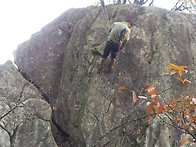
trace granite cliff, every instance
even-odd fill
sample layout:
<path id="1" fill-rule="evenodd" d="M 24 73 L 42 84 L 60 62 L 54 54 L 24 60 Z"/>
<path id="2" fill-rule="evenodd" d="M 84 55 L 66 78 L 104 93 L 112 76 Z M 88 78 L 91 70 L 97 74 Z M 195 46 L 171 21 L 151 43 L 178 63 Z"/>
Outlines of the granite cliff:
<path id="1" fill-rule="evenodd" d="M 4 146 L 12 145 L 18 147 L 24 146 L 29 143 L 28 139 L 34 140 L 31 146 L 43 143 L 39 146 L 108 146 L 113 147 L 144 146 L 148 147 L 155 146 L 163 147 L 168 146 L 178 146 L 182 134 L 174 128 L 163 123 L 156 116 L 146 117 L 145 108 L 147 104 L 142 101 L 137 101 L 134 105 L 129 91 L 117 91 L 116 88 L 122 86 L 128 87 L 139 95 L 144 91 L 144 83 L 149 82 L 158 87 L 158 91 L 165 97 L 180 97 L 188 95 L 195 96 L 196 92 L 195 88 L 196 54 L 196 16 L 152 7 L 142 7 L 135 5 L 112 5 L 107 7 L 110 24 L 117 21 L 124 21 L 130 19 L 133 23 L 130 39 L 126 47 L 120 54 L 115 73 L 109 74 L 107 73 L 97 74 L 97 67 L 100 61 L 99 52 L 101 54 L 107 37 L 107 27 L 101 7 L 91 7 L 80 9 L 70 9 L 44 27 L 27 41 L 20 45 L 14 53 L 15 60 L 19 73 L 10 75 L 5 69 L 10 68 L 13 72 L 18 70 L 10 63 L 5 64 L 6 68 L 0 71 L 0 75 L 8 75 L 15 78 L 14 82 L 20 81 L 16 75 L 23 77 L 25 82 L 14 85 L 12 83 L 1 81 L 2 88 L 6 84 L 11 86 L 10 90 L 6 88 L 1 90 L 1 99 L 2 105 L 7 98 L 16 98 L 13 93 L 18 92 L 19 103 L 23 97 L 19 95 L 25 93 L 25 99 L 22 103 L 23 107 L 14 110 L 23 112 L 25 117 L 31 117 L 22 121 L 13 117 L 14 123 L 11 130 L 9 127 L 5 130 L 0 129 L 5 135 L 7 140 Z M 174 63 L 178 65 L 186 65 L 190 66 L 189 79 L 193 82 L 189 85 L 184 85 L 178 81 L 172 79 L 163 68 L 169 63 Z M 24 133 L 33 134 L 34 138 L 27 138 L 27 141 L 22 140 Z M 33 114 L 24 114 L 31 110 L 17 110 L 20 109 L 25 109 L 26 104 L 33 109 Z M 7 93 L 2 94 L 2 91 L 13 91 L 11 94 Z M 14 99 L 12 107 L 18 102 Z M 24 90 L 26 86 L 23 85 L 28 85 L 28 90 Z"/>

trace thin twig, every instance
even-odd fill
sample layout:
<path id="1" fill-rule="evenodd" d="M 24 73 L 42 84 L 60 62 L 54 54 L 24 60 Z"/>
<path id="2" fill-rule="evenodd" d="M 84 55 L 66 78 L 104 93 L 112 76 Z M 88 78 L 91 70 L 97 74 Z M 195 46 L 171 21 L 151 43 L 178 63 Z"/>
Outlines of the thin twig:
<path id="1" fill-rule="evenodd" d="M 139 118 L 126 121 L 125 120 L 124 118 L 120 123 L 115 126 L 111 128 L 100 137 L 98 141 L 94 144 L 91 146 L 96 146 L 96 144 L 97 144 L 105 137 L 109 134 L 113 132 L 115 130 L 126 124 L 136 121 L 142 120 L 146 118 L 157 114 L 155 113 L 153 113 L 149 115 L 146 115 L 142 117 Z"/>
<path id="2" fill-rule="evenodd" d="M 158 115 L 158 116 L 162 121 L 168 125 L 169 125 L 175 128 L 181 132 L 182 133 L 188 134 L 191 135 L 195 140 L 196 138 L 196 137 L 194 136 L 195 135 L 190 132 L 186 132 L 181 129 L 181 128 L 176 125 L 175 124 L 171 119 L 169 116 L 169 118 L 172 123 L 173 124 L 171 124 L 163 119 L 163 118 Z M 166 116 L 167 116 L 167 115 L 166 114 Z"/>
<path id="3" fill-rule="evenodd" d="M 21 104 L 28 99 L 26 97 L 25 99 L 16 104 L 15 106 L 3 115 L 0 117 L 0 120 L 4 118 L 5 117 L 14 110 Z"/>

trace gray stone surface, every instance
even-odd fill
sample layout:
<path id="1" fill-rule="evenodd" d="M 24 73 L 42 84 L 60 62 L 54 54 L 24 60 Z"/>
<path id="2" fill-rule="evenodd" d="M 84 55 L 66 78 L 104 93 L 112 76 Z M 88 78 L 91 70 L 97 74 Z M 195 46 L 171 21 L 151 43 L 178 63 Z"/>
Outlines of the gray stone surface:
<path id="1" fill-rule="evenodd" d="M 8 147 L 12 146 L 17 147 L 38 146 L 42 146 L 44 147 L 49 146 L 53 147 L 57 146 L 52 134 L 51 129 L 51 124 L 50 126 L 52 110 L 50 105 L 44 100 L 37 88 L 29 82 L 25 80 L 22 76 L 18 71 L 11 61 L 9 61 L 3 65 L 0 65 L 0 76 L 1 74 L 0 83 L 0 147 Z"/>
<path id="2" fill-rule="evenodd" d="M 39 32 L 32 36 L 30 40 L 20 45 L 15 52 L 15 61 L 21 73 L 29 80 L 37 85 L 45 95 L 51 105 L 54 109 L 53 115 L 53 119 L 59 130 L 69 135 L 71 139 L 69 143 L 78 146 L 103 146 L 107 144 L 109 146 L 144 146 L 148 147 L 152 146 L 179 145 L 179 142 L 181 134 L 177 131 L 169 128 L 154 117 L 147 119 L 138 119 L 145 116 L 145 110 L 146 104 L 140 101 L 133 105 L 130 91 L 118 91 L 113 89 L 122 86 L 126 86 L 130 89 L 136 91 L 137 95 L 141 95 L 144 89 L 144 83 L 149 82 L 156 86 L 158 91 L 163 98 L 167 98 L 182 97 L 188 95 L 195 96 L 196 46 L 196 19 L 195 15 L 180 13 L 152 7 L 142 7 L 134 5 L 122 5 L 118 6 L 108 6 L 107 9 L 111 25 L 114 21 L 123 21 L 130 19 L 133 23 L 130 39 L 125 49 L 121 51 L 114 76 L 107 73 L 97 74 L 97 66 L 100 61 L 100 56 L 94 55 L 91 51 L 97 51 L 102 53 L 107 35 L 107 27 L 101 7 L 89 7 L 85 9 L 71 9 L 46 26 Z M 191 85 L 184 85 L 174 78 L 172 78 L 164 68 L 169 63 L 173 63 L 177 65 L 188 65 L 190 70 L 186 78 L 192 81 Z M 122 124 L 125 120 L 131 122 Z M 169 139 L 166 137 L 169 133 Z"/>

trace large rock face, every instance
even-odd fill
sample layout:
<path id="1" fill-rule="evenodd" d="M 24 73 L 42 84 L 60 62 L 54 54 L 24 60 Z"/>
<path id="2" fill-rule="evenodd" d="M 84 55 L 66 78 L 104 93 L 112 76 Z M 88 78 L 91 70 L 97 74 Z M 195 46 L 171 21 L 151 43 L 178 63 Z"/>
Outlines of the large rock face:
<path id="1" fill-rule="evenodd" d="M 161 96 L 165 98 L 180 97 L 188 95 L 195 96 L 196 46 L 196 19 L 195 15 L 184 14 L 151 7 L 147 8 L 134 5 L 107 6 L 109 18 L 111 24 L 117 21 L 123 21 L 130 19 L 133 23 L 130 39 L 125 49 L 120 53 L 115 72 L 111 74 L 105 73 L 101 74 L 97 74 L 97 65 L 100 61 L 100 56 L 93 53 L 98 52 L 102 52 L 107 36 L 107 29 L 102 10 L 100 7 L 91 7 L 84 9 L 71 9 L 49 24 L 23 44 L 21 44 L 15 52 L 15 62 L 23 76 L 36 85 L 42 91 L 45 98 L 53 108 L 53 120 L 56 127 L 53 131 L 56 140 L 60 146 L 66 144 L 65 140 L 58 139 L 58 130 L 69 138 L 69 145 L 82 146 L 144 146 L 148 147 L 153 146 L 178 146 L 181 134 L 173 128 L 159 122 L 160 120 L 156 117 L 146 117 L 149 119 L 144 119 L 146 115 L 145 109 L 146 105 L 143 101 L 138 101 L 134 105 L 129 91 L 119 91 L 115 90 L 117 87 L 124 86 L 128 87 L 139 95 L 141 95 L 144 89 L 143 83 L 150 82 L 156 86 Z M 169 63 L 173 63 L 179 65 L 186 65 L 190 66 L 190 71 L 187 78 L 192 81 L 192 86 L 182 85 L 179 81 L 173 80 L 163 68 Z M 34 122 L 39 126 L 41 120 Z M 34 128 L 29 123 L 30 129 Z M 21 127 L 20 131 L 24 131 Z"/>

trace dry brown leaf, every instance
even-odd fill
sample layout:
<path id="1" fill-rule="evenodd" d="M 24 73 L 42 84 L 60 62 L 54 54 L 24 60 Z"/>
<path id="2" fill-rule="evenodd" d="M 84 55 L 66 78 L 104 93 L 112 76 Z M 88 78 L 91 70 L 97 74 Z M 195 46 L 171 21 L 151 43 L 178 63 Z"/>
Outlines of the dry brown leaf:
<path id="1" fill-rule="evenodd" d="M 132 91 L 133 97 L 133 102 L 135 105 L 136 100 L 137 102 L 137 97 L 135 91 Z"/>
<path id="2" fill-rule="evenodd" d="M 188 139 L 188 137 L 184 137 L 179 141 L 181 142 L 180 147 L 186 143 Z"/>
<path id="3" fill-rule="evenodd" d="M 189 132 L 189 127 L 190 123 L 186 123 L 185 125 L 184 123 L 183 129 L 187 132 Z"/>
<path id="4" fill-rule="evenodd" d="M 150 83 L 145 83 L 144 85 L 148 86 L 152 86 L 152 84 Z"/>
<path id="5" fill-rule="evenodd" d="M 154 104 L 154 108 L 157 115 L 159 114 L 159 108 L 155 105 Z"/>
<path id="6" fill-rule="evenodd" d="M 150 114 L 151 110 L 152 111 L 154 104 L 153 102 L 149 102 L 149 103 L 146 108 L 146 113 L 147 115 Z"/>
<path id="7" fill-rule="evenodd" d="M 119 90 L 129 89 L 126 87 L 118 87 L 120 88 L 116 88 Z"/>
<path id="8" fill-rule="evenodd" d="M 168 103 L 171 102 L 175 102 L 175 100 L 171 99 L 165 101 Z"/>

